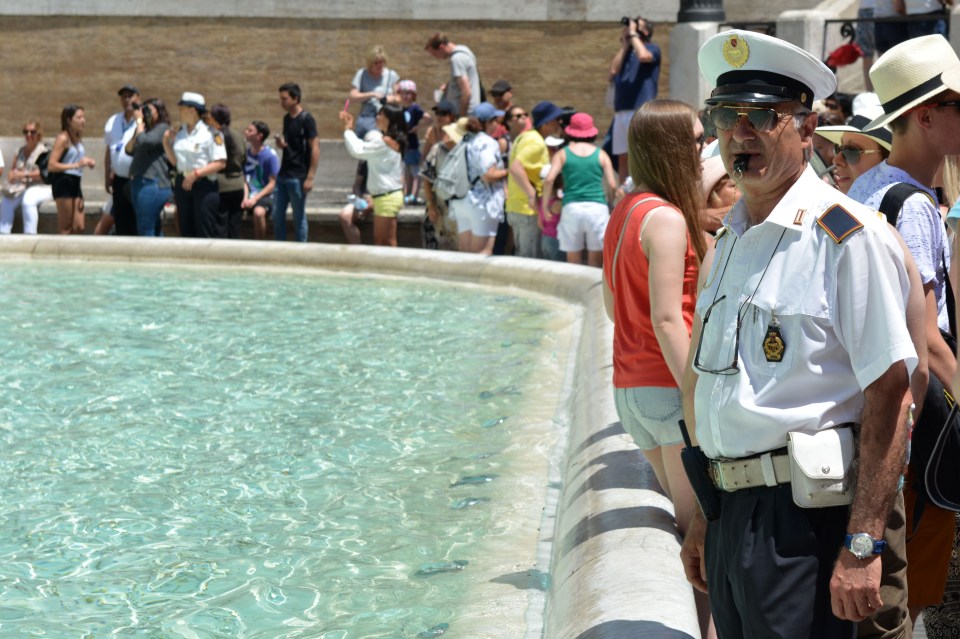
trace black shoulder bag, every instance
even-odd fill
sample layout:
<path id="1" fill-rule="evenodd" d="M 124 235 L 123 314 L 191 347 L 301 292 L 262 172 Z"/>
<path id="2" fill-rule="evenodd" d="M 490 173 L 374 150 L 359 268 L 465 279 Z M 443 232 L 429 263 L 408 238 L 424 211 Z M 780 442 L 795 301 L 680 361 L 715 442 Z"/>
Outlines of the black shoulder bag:
<path id="1" fill-rule="evenodd" d="M 960 421 L 955 400 L 943 387 L 941 381 L 931 374 L 922 411 L 915 425 L 912 437 L 910 463 L 914 471 L 914 487 L 918 496 L 913 516 L 912 531 L 916 530 L 927 501 L 947 510 L 960 512 L 960 475 L 955 468 L 960 459 Z M 884 196 L 879 208 L 890 224 L 895 225 L 905 200 L 916 192 L 929 196 L 925 191 L 907 183 L 900 183 L 890 188 Z M 950 332 L 940 330 L 944 340 L 956 355 L 957 350 L 955 304 L 952 287 L 949 278 L 945 256 L 941 255 L 945 275 L 946 299 L 949 320 Z"/>

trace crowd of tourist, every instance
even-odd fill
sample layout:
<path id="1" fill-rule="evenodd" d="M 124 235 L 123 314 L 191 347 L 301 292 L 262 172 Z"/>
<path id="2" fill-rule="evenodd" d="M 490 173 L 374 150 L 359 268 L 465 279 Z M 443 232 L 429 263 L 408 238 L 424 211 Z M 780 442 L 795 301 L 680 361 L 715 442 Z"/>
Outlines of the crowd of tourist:
<path id="1" fill-rule="evenodd" d="M 340 115 L 346 150 L 358 160 L 352 193 L 338 215 L 346 242 L 361 243 L 363 226 L 372 220 L 374 245 L 397 245 L 397 216 L 404 207 L 424 207 L 422 234 L 424 248 L 543 258 L 599 266 L 604 232 L 609 212 L 624 194 L 618 174 L 626 166 L 620 130 L 636 108 L 656 96 L 661 52 L 650 40 L 654 25 L 640 17 L 624 23 L 609 78 L 612 113 L 609 128 L 599 130 L 591 115 L 544 100 L 526 109 L 517 103 L 511 82 L 500 78 L 485 88 L 474 51 L 439 32 L 428 38 L 424 52 L 449 65 L 449 78 L 433 93 L 434 106 L 421 105 L 416 82 L 391 69 L 386 49 L 376 44 L 367 51 L 365 65 L 354 73 Z M 159 97 L 142 98 L 136 86 L 127 83 L 118 92 L 120 109 L 105 122 L 102 167 L 108 200 L 93 233 L 151 237 L 163 235 L 164 220 L 172 218 L 177 236 L 240 239 L 243 219 L 250 220 L 254 239 L 267 239 L 267 222 L 272 220 L 274 240 L 286 240 L 289 219 L 297 242 L 309 238 L 306 210 L 320 164 L 316 119 L 303 105 L 300 85 L 286 82 L 277 92 L 284 113 L 282 131 L 273 136 L 263 120 L 233 126 L 231 109 L 223 103 L 208 105 L 205 95 L 189 90 L 181 95 L 174 114 Z M 39 205 L 55 199 L 60 233 L 85 233 L 82 177 L 99 161 L 85 155 L 82 138 L 86 122 L 82 106 L 67 105 L 56 142 L 48 149 L 36 119 L 25 124 L 26 142 L 5 179 L 0 232 L 10 233 L 16 211 L 21 210 L 24 233 L 36 233 Z M 434 183 L 459 143 L 465 151 L 462 166 L 471 188 L 462 194 L 440 198 Z M 49 155 L 50 173 L 42 176 L 38 164 Z"/>
<path id="2" fill-rule="evenodd" d="M 345 239 L 357 245 L 370 217 L 375 245 L 397 246 L 397 216 L 405 206 L 425 206 L 423 233 L 425 248 L 559 260 L 602 268 L 604 305 L 613 323 L 613 383 L 616 408 L 625 431 L 643 452 L 674 509 L 687 578 L 696 589 L 702 637 L 905 637 L 922 611 L 929 637 L 958 636 L 957 513 L 929 501 L 907 441 L 940 429 L 958 384 L 955 311 L 949 277 L 960 195 L 960 58 L 938 33 L 892 42 L 887 27 L 876 32 L 882 56 L 868 68 L 872 91 L 852 97 L 836 93 L 836 77 L 819 59 L 777 38 L 736 30 L 712 36 L 700 53 L 701 71 L 713 89 L 705 109 L 656 97 L 661 51 L 651 40 L 654 26 L 641 17 L 625 19 L 609 73 L 611 124 L 605 137 L 591 114 L 543 100 L 527 107 L 503 78 L 484 88 L 474 52 L 439 32 L 427 39 L 426 53 L 449 64 L 450 74 L 427 110 L 418 101 L 417 83 L 389 68 L 386 50 L 375 45 L 355 75 L 339 116 L 346 150 L 358 162 L 351 196 L 339 216 Z M 285 119 L 270 148 L 271 129 L 260 119 L 235 129 L 229 108 L 192 91 L 181 94 L 175 127 L 161 98 L 142 100 L 136 87 L 125 84 L 118 93 L 121 109 L 104 125 L 106 187 L 113 203 L 96 232 L 146 236 L 161 235 L 163 211 L 174 202 L 178 233 L 184 237 L 239 238 L 243 215 L 252 217 L 255 239 L 265 239 L 271 217 L 275 240 L 286 240 L 288 206 L 297 242 L 309 238 L 305 204 L 317 177 L 319 150 L 316 121 L 303 105 L 300 86 L 288 82 L 277 89 Z M 85 109 L 72 103 L 62 110 L 60 131 L 48 148 L 36 118 L 23 125 L 25 140 L 4 180 L 0 209 L 0 232 L 9 233 L 19 207 L 25 233 L 36 233 L 39 204 L 54 199 L 60 233 L 84 233 L 83 173 L 97 163 L 84 152 Z M 840 476 L 835 495 L 798 495 L 796 467 L 822 469 L 849 458 L 846 440 L 859 460 Z M 711 464 L 700 484 L 682 457 L 696 439 Z M 835 432 L 835 440 L 805 449 L 798 441 Z M 686 444 L 680 418 L 691 428 Z"/>

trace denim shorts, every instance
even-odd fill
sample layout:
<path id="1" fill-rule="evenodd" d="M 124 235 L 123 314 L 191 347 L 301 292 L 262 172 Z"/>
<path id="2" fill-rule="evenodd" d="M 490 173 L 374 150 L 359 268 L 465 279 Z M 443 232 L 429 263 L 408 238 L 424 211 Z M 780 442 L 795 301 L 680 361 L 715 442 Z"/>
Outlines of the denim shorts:
<path id="1" fill-rule="evenodd" d="M 625 431 L 630 435 L 641 450 L 649 450 L 662 446 L 676 445 L 684 441 L 677 421 L 682 418 L 682 403 L 680 389 L 672 387 L 636 387 L 623 389 L 615 388 L 615 405 Z"/>

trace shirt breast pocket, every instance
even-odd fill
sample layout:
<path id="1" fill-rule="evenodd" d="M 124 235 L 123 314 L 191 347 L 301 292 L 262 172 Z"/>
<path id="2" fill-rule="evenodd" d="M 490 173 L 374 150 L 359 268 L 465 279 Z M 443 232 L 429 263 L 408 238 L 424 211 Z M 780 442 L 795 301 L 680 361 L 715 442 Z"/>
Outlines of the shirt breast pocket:
<path id="1" fill-rule="evenodd" d="M 749 372 L 764 376 L 773 376 L 790 368 L 800 340 L 800 315 L 794 310 L 784 308 L 778 309 L 775 305 L 761 299 L 754 299 L 744 307 L 741 326 L 740 345 L 740 353 Z"/>

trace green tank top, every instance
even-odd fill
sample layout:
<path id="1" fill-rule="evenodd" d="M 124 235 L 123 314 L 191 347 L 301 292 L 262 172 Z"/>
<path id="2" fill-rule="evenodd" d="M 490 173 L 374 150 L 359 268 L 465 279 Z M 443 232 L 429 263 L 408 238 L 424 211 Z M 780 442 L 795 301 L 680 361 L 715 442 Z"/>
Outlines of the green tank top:
<path id="1" fill-rule="evenodd" d="M 603 171 L 600 162 L 600 151 L 598 147 L 591 155 L 584 157 L 579 156 L 573 153 L 568 149 L 565 150 L 565 161 L 562 169 L 563 183 L 563 203 L 567 204 L 575 202 L 596 202 L 606 204 L 607 201 L 603 186 Z"/>

